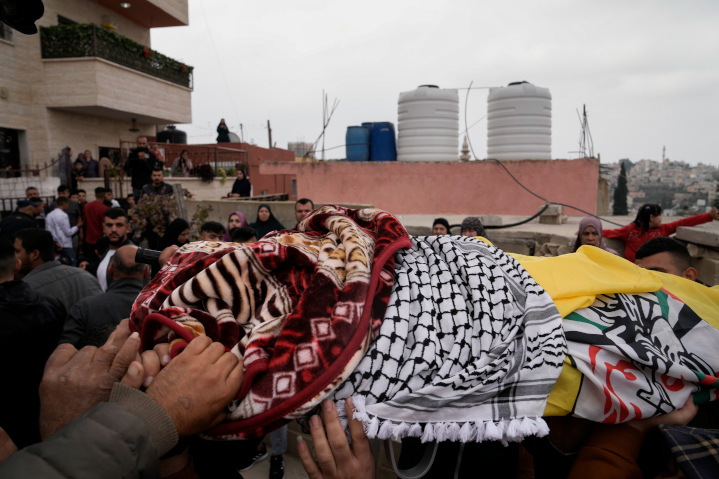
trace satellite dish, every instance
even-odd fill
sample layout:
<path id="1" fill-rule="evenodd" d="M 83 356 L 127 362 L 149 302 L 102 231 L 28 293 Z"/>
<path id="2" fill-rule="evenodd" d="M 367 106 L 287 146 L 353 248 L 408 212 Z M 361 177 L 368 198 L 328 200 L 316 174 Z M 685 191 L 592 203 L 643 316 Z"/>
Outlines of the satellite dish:
<path id="1" fill-rule="evenodd" d="M 232 132 L 229 132 L 228 135 L 230 139 L 230 142 L 236 143 L 240 143 L 241 141 L 238 135 Z"/>

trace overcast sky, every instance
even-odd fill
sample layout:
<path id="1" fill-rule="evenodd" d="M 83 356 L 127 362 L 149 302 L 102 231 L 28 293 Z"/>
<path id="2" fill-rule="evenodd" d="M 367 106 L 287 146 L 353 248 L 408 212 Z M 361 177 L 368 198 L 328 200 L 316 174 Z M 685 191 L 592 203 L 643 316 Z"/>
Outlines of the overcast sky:
<path id="1" fill-rule="evenodd" d="M 475 86 L 502 86 L 522 79 L 550 89 L 552 96 L 552 158 L 575 158 L 581 129 L 576 110 L 586 104 L 595 150 L 606 163 L 623 158 L 660 160 L 663 145 L 670 159 L 719 165 L 716 145 L 719 132 L 719 5 L 716 0 L 691 1 L 644 0 L 607 0 L 592 2 L 553 0 L 478 1 L 366 0 L 361 1 L 295 0 L 241 1 L 233 0 L 189 0 L 190 26 L 153 29 L 152 48 L 195 67 L 192 101 L 193 124 L 179 127 L 188 133 L 190 143 L 213 142 L 219 118 L 225 118 L 231 130 L 239 133 L 239 123 L 243 123 L 245 140 L 268 146 L 267 120 L 271 120 L 273 141 L 284 149 L 289 141 L 315 142 L 322 128 L 322 89 L 340 104 L 327 130 L 326 148 L 343 145 L 347 126 L 367 121 L 392 121 L 396 127 L 398 94 L 426 83 L 446 88 L 464 88 L 473 80 Z M 469 96 L 468 126 L 485 116 L 487 90 L 473 90 Z M 468 131 L 477 157 L 486 158 L 486 118 Z M 460 130 L 464 130 L 464 90 L 460 90 Z M 344 147 L 326 152 L 327 158 L 344 158 Z"/>

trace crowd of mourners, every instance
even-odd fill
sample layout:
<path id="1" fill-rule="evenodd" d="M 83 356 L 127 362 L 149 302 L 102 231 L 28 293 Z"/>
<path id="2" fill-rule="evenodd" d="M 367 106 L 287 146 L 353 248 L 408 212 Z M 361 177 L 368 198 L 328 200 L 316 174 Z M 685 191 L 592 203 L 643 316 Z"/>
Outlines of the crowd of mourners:
<path id="1" fill-rule="evenodd" d="M 201 335 L 171 362 L 166 344 L 140 354 L 138 333 L 130 333 L 127 321 L 137 295 L 177 249 L 190 241 L 191 226 L 185 217 L 168 222 L 162 236 L 150 234 L 139 225 L 137 204 L 144 196 L 176 194 L 146 143 L 139 143 L 128 159 L 133 193 L 116 200 L 112 191 L 100 186 L 89 194 L 73 185 L 62 184 L 53 203 L 45 205 L 35 188 L 29 187 L 13 213 L 0 222 L 0 354 L 6 365 L 5 386 L 0 393 L 0 477 L 241 477 L 241 472 L 270 456 L 263 439 L 223 442 L 202 439 L 196 434 L 217 423 L 227 402 L 237 394 L 243 375 L 242 363 L 221 345 Z M 426 477 L 638 477 L 664 468 L 664 462 L 651 461 L 653 434 L 659 424 L 686 424 L 693 420 L 702 427 L 713 426 L 713 408 L 707 407 L 696 419 L 697 407 L 690 403 L 670 414 L 605 428 L 572 418 L 551 418 L 549 438 L 507 446 L 497 443 L 467 444 L 441 443 Z M 679 227 L 719 220 L 718 210 L 662 225 L 662 209 L 652 203 L 641 207 L 634 222 L 616 230 L 603 230 L 601 221 L 591 216 L 580 223 L 574 250 L 590 245 L 617 254 L 606 245 L 604 238 L 621 238 L 625 244 L 624 256 L 642 267 L 696 280 L 696 273 L 685 245 L 669 237 Z M 360 422 L 350 420 L 351 448 L 332 401 L 324 402 L 321 420 L 315 416 L 309 422 L 315 457 L 306 443 L 298 442 L 299 455 L 310 478 L 374 477 L 374 455 Z M 310 199 L 295 202 L 296 225 L 282 225 L 267 204 L 260 205 L 253 223 L 240 211 L 231 212 L 225 224 L 209 220 L 199 227 L 198 241 L 252 243 L 273 231 L 298 227 L 300 221 L 316 207 Z M 457 226 L 462 236 L 488 236 L 479 217 L 467 217 L 460 226 L 437 217 L 432 228 L 433 235 L 449 235 Z M 284 478 L 283 454 L 287 448 L 287 426 L 271 434 L 270 478 Z M 426 446 L 411 437 L 404 440 L 398 466 L 408 469 L 420 462 Z M 240 168 L 228 198 L 251 195 L 251 183 Z M 75 162 L 78 173 L 96 175 L 99 163 L 86 154 Z M 151 264 L 136 261 L 139 247 L 163 251 L 159 259 Z"/>

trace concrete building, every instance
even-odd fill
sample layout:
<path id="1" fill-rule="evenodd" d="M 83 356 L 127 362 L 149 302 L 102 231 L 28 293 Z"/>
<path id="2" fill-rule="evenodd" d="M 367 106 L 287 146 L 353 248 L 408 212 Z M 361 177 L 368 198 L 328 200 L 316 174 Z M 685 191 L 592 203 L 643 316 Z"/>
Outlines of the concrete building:
<path id="1" fill-rule="evenodd" d="M 150 28 L 188 25 L 188 0 L 134 0 L 127 2 L 104 0 L 44 0 L 45 14 L 37 23 L 41 34 L 28 36 L 4 27 L 0 41 L 0 141 L 5 147 L 0 156 L 0 168 L 33 169 L 55 160 L 63 147 L 70 146 L 75 156 L 88 148 L 96 159 L 101 151 L 117 150 L 120 139 L 134 139 L 139 134 L 156 135 L 156 124 L 191 123 L 192 68 L 150 49 Z M 57 176 L 56 168 L 41 174 Z"/>

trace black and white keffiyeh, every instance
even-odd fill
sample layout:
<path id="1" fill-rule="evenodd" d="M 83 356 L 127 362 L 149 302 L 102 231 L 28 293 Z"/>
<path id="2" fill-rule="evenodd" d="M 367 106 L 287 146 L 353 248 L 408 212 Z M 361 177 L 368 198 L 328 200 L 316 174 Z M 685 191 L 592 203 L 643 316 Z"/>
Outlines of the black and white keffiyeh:
<path id="1" fill-rule="evenodd" d="M 412 237 L 412 248 L 396 253 L 395 282 L 386 313 L 377 336 L 357 368 L 335 392 L 335 400 L 353 396 L 355 409 L 354 417 L 363 421 L 368 438 L 419 437 L 424 441 L 519 441 L 530 435 L 546 436 L 549 428 L 541 418 L 550 392 L 560 374 L 567 351 L 561 318 L 550 297 L 515 260 L 501 250 L 474 238 L 451 236 Z"/>

